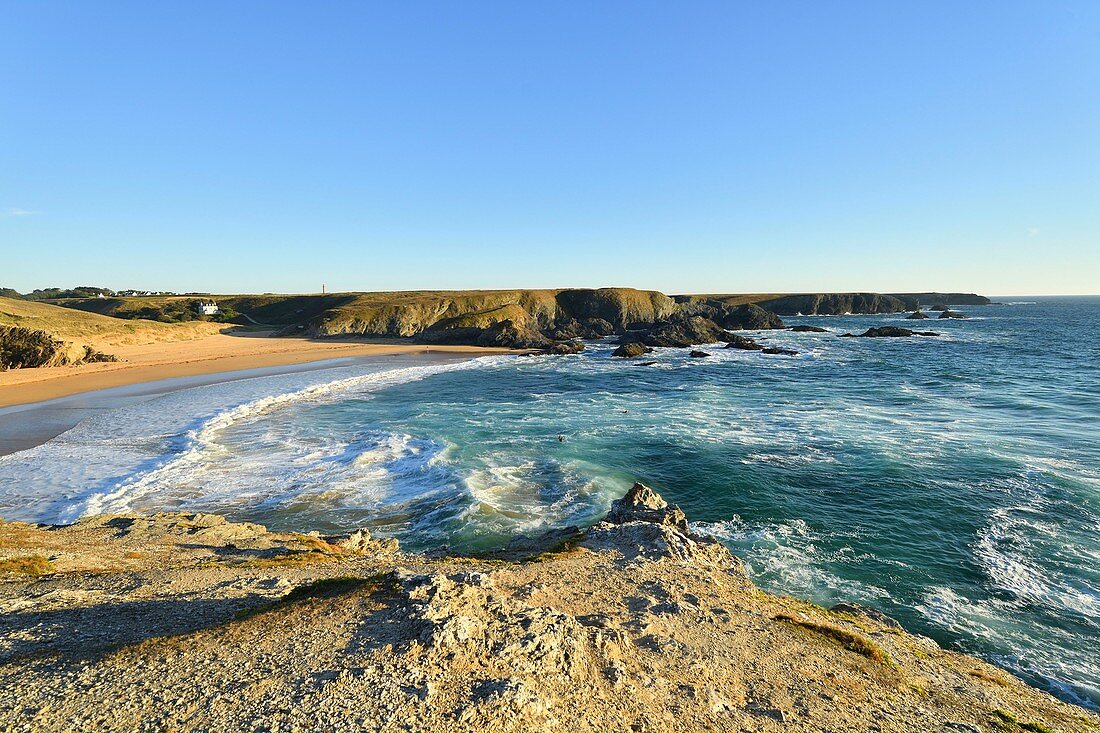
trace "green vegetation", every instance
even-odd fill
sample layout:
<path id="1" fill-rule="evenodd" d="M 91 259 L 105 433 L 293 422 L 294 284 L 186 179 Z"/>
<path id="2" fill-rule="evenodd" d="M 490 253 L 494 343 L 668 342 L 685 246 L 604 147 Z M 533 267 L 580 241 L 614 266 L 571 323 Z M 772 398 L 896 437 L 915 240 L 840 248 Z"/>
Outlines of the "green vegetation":
<path id="1" fill-rule="evenodd" d="M 47 303 L 7 298 L 0 298 L 0 326 L 13 326 L 35 331 L 44 331 L 52 338 L 68 342 L 67 347 L 73 349 L 72 361 L 82 359 L 85 344 L 91 345 L 94 350 L 110 351 L 112 347 L 122 344 L 149 343 L 194 338 L 218 331 L 220 327 L 207 323 L 197 323 L 186 325 L 169 325 L 142 320 L 124 320 Z M 107 303 L 110 299 L 93 298 L 80 301 L 70 301 L 100 304 Z"/>
<path id="2" fill-rule="evenodd" d="M 1029 733 L 1054 733 L 1050 728 L 1041 723 L 1020 721 L 1015 715 L 1008 711 L 1001 709 L 997 709 L 992 712 L 991 725 L 994 731 L 1001 731 L 1005 733 L 1016 733 L 1020 731 L 1026 731 Z"/>
<path id="3" fill-rule="evenodd" d="M 47 558 L 41 555 L 31 555 L 4 559 L 0 559 L 0 574 L 12 573 L 35 577 L 52 572 L 56 569 Z"/>
<path id="4" fill-rule="evenodd" d="M 883 664 L 894 666 L 893 662 L 886 651 L 869 639 L 859 634 L 837 626 L 797 618 L 788 614 L 779 614 L 773 619 L 792 624 L 826 637 L 841 644 L 844 648 Z"/>

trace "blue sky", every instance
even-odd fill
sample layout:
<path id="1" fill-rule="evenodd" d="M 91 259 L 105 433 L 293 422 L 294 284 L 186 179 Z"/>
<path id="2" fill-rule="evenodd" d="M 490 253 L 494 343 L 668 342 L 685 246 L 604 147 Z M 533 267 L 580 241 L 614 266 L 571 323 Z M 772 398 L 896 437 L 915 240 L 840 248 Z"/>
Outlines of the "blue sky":
<path id="1" fill-rule="evenodd" d="M 626 285 L 681 292 L 958 289 L 994 293 L 1100 293 L 1100 2 L 863 2 L 573 3 L 1 2 L 0 25 L 0 286 L 28 288 L 79 284 L 219 292 L 350 290 Z"/>

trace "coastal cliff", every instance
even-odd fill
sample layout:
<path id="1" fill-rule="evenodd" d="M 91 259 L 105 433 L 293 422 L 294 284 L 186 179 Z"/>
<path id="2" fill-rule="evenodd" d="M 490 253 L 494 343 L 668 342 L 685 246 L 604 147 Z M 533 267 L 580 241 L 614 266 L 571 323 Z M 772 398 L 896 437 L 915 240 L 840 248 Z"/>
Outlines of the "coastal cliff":
<path id="1" fill-rule="evenodd" d="M 573 340 L 665 328 L 680 329 L 687 319 L 707 319 L 714 327 L 692 329 L 698 333 L 722 331 L 784 328 L 780 316 L 894 313 L 912 310 L 929 301 L 939 305 L 988 301 L 974 294 L 929 293 L 894 295 L 875 293 L 827 293 L 784 295 L 683 295 L 670 297 L 660 292 L 627 288 L 461 291 L 422 291 L 307 295 L 217 296 L 217 304 L 238 323 L 274 329 L 279 336 L 302 336 L 318 338 L 357 337 L 383 339 L 412 339 L 423 343 L 456 344 L 519 348 L 554 348 L 569 353 L 561 344 Z M 121 318 L 149 318 L 172 321 L 178 317 L 197 318 L 192 311 L 194 296 L 158 296 L 154 297 L 58 299 L 59 305 Z M 686 344 L 709 343 L 692 336 Z"/>
<path id="2" fill-rule="evenodd" d="M 93 517 L 63 528 L 0 522 L 0 729 L 190 730 L 633 731 L 1095 731 L 1100 718 L 1030 687 L 1003 671 L 910 634 L 875 610 L 849 605 L 828 609 L 758 590 L 747 577 L 743 565 L 720 544 L 693 531 L 682 512 L 639 483 L 594 528 L 518 540 L 491 558 L 404 554 L 394 541 L 373 539 L 363 530 L 344 537 L 271 533 L 261 526 L 196 513 Z"/>

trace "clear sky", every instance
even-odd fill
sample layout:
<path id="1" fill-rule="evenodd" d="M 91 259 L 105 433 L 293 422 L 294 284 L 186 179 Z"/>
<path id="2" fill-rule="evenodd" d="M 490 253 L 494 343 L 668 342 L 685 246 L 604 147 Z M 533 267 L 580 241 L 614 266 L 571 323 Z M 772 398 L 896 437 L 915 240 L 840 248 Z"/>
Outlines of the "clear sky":
<path id="1" fill-rule="evenodd" d="M 346 2 L 69 2 L 0 0 L 0 287 L 79 286 L 236 292 L 399 289 L 627 285 L 673 292 L 766 292 L 945 289 L 1007 294 L 1100 293 L 1100 2 L 893 2 Z"/>

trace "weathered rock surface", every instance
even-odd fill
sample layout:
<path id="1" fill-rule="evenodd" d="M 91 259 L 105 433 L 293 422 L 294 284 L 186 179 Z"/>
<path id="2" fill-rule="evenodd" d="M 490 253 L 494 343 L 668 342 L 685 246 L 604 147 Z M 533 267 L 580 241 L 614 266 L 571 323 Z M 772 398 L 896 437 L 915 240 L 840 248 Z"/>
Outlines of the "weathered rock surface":
<path id="1" fill-rule="evenodd" d="M 1025 685 L 997 668 L 906 633 L 875 609 L 849 604 L 830 610 L 756 589 L 726 547 L 692 529 L 682 511 L 638 483 L 589 531 L 562 534 L 554 546 L 531 545 L 540 555 L 523 559 L 419 556 L 359 531 L 343 537 L 278 533 L 204 514 L 99 517 L 62 528 L 0 522 L 0 562 L 23 555 L 49 558 L 38 577 L 3 574 L 0 583 L 0 730 L 139 730 L 486 731 L 563 733 L 617 731 L 999 731 L 1015 719 L 1015 730 L 1096 731 L 1100 718 Z"/>
<path id="2" fill-rule="evenodd" d="M 892 313 L 908 310 L 907 303 L 898 297 L 876 293 L 830 293 L 820 294 L 790 295 L 759 301 L 761 307 L 779 315 L 830 315 Z"/>

